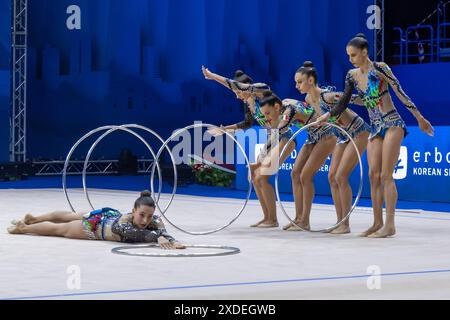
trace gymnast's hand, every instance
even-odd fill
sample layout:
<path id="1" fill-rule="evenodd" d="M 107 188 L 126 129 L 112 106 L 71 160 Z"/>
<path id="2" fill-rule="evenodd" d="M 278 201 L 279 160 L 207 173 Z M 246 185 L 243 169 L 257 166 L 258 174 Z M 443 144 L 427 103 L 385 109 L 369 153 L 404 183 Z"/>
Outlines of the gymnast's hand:
<path id="1" fill-rule="evenodd" d="M 317 119 L 316 124 L 315 126 L 318 127 L 323 125 L 327 123 L 331 116 L 329 112 L 328 112 L 324 114 Z"/>
<path id="2" fill-rule="evenodd" d="M 175 250 L 176 249 L 186 249 L 186 246 L 183 244 L 179 242 L 176 241 L 172 243 L 172 244 Z"/>
<path id="3" fill-rule="evenodd" d="M 221 136 L 226 133 L 225 132 L 225 131 L 229 131 L 224 128 L 226 127 L 220 126 L 220 130 L 218 127 L 209 127 L 207 131 L 209 135 L 216 137 Z"/>
<path id="4" fill-rule="evenodd" d="M 418 121 L 418 122 L 420 129 L 428 134 L 428 135 L 433 137 L 434 135 L 434 129 L 433 127 L 428 120 L 427 120 L 422 116 L 421 116 L 417 119 Z"/>
<path id="5" fill-rule="evenodd" d="M 175 247 L 169 240 L 162 236 L 158 238 L 158 243 L 161 248 L 165 250 L 175 249 Z"/>
<path id="6" fill-rule="evenodd" d="M 212 73 L 209 69 L 204 66 L 202 66 L 202 71 L 205 78 L 205 79 L 210 80 L 214 80 L 214 73 Z"/>

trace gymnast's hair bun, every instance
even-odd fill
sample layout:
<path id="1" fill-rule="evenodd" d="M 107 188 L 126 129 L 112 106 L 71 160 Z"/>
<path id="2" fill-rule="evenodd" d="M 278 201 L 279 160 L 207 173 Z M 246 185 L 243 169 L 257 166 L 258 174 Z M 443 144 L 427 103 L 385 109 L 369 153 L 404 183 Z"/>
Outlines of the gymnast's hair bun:
<path id="1" fill-rule="evenodd" d="M 355 37 L 363 38 L 363 39 L 367 40 L 367 38 L 365 34 L 363 33 L 358 33 Z"/>
<path id="2" fill-rule="evenodd" d="M 314 66 L 313 62 L 309 61 L 306 61 L 303 63 L 303 67 L 306 68 L 314 68 Z"/>
<path id="3" fill-rule="evenodd" d="M 140 195 L 142 197 L 151 197 L 152 195 L 150 191 L 146 190 L 145 190 L 141 192 Z"/>
<path id="4" fill-rule="evenodd" d="M 262 96 L 263 94 L 263 98 L 267 98 L 272 97 L 274 93 L 270 90 L 265 90 L 264 92 L 263 90 Z"/>
<path id="5" fill-rule="evenodd" d="M 237 70 L 234 75 L 234 80 L 238 82 L 240 82 L 246 84 L 253 84 L 253 79 L 242 71 L 243 70 Z"/>
<path id="6" fill-rule="evenodd" d="M 237 70 L 235 73 L 234 77 L 236 78 L 241 77 L 246 74 L 241 70 Z"/>

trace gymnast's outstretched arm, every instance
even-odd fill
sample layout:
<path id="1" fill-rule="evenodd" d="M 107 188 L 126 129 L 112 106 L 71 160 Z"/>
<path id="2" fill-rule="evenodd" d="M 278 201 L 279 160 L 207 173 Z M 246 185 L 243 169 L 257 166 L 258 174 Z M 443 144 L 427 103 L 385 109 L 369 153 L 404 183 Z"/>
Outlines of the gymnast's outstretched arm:
<path id="1" fill-rule="evenodd" d="M 395 75 L 387 64 L 383 62 L 374 63 L 374 67 L 377 72 L 386 80 L 394 91 L 397 96 L 411 113 L 412 113 L 417 120 L 420 128 L 432 137 L 434 134 L 434 129 L 430 123 L 424 118 L 412 100 L 404 91 Z"/>
<path id="2" fill-rule="evenodd" d="M 262 93 L 271 89 L 268 85 L 262 83 L 248 84 L 243 83 L 233 80 L 227 78 L 212 72 L 206 67 L 202 66 L 202 71 L 204 75 L 206 80 L 214 80 L 219 83 L 226 87 L 234 92 L 248 92 L 254 94 Z"/>

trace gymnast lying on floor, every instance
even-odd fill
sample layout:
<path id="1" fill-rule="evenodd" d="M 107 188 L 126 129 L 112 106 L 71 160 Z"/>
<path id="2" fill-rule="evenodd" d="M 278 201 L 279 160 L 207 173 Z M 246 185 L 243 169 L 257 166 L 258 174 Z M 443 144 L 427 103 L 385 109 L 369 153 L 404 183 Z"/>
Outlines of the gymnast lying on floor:
<path id="1" fill-rule="evenodd" d="M 14 220 L 8 230 L 9 234 L 34 234 L 42 236 L 53 236 L 85 240 L 97 240 L 114 241 L 130 243 L 158 243 L 162 249 L 183 249 L 186 247 L 177 241 L 171 236 L 167 232 L 162 221 L 158 216 L 154 215 L 155 209 L 155 203 L 149 191 L 143 191 L 135 202 L 132 212 L 128 214 L 122 214 L 117 210 L 109 208 L 105 208 L 86 213 L 78 213 L 59 211 L 46 214 L 40 216 L 26 215 L 23 220 Z"/>

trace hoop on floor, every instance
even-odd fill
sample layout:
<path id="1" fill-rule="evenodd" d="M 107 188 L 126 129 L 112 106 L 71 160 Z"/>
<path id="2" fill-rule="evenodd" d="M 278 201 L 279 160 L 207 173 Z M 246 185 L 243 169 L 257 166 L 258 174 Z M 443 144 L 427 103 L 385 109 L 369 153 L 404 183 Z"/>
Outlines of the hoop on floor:
<path id="1" fill-rule="evenodd" d="M 110 251 L 115 254 L 131 256 L 150 257 L 201 257 L 222 256 L 231 255 L 240 253 L 240 249 L 235 247 L 224 246 L 218 245 L 186 245 L 186 248 L 199 248 L 214 249 L 225 250 L 223 251 L 214 252 L 198 253 L 178 253 L 183 250 L 176 250 L 177 253 L 131 253 L 126 251 L 129 250 L 145 248 L 153 248 L 160 247 L 156 244 L 148 244 L 150 245 L 132 246 L 123 246 L 114 248 Z"/>
<path id="2" fill-rule="evenodd" d="M 333 226 L 329 228 L 318 230 L 312 230 L 314 229 L 307 230 L 296 224 L 296 222 L 290 218 L 285 209 L 282 203 L 280 196 L 278 185 L 279 171 L 277 173 L 275 179 L 275 188 L 278 202 L 282 211 L 287 218 L 291 223 L 299 228 L 304 231 L 307 231 L 315 233 L 324 232 L 328 232 L 338 227 L 346 220 L 350 217 L 360 199 L 362 193 L 363 185 L 363 169 L 361 157 L 361 154 L 360 154 L 356 144 L 353 139 L 346 130 L 339 126 L 335 124 L 331 123 L 326 124 L 338 129 L 346 135 L 354 146 L 356 153 L 358 157 L 360 169 L 360 184 L 358 193 L 356 198 L 349 212 L 341 221 L 337 223 Z M 303 127 L 294 134 L 280 153 L 279 162 L 287 147 L 300 133 L 313 126 L 317 126 L 317 122 L 314 122 Z"/>
<path id="3" fill-rule="evenodd" d="M 229 137 L 234 141 L 241 151 L 245 159 L 248 170 L 248 177 L 249 187 L 246 199 L 243 205 L 234 218 L 228 223 L 223 226 L 216 229 L 202 232 L 197 232 L 186 230 L 176 225 L 165 216 L 165 211 L 161 210 L 158 203 L 155 204 L 157 208 L 168 223 L 178 230 L 191 235 L 206 235 L 214 233 L 222 230 L 231 225 L 241 215 L 247 204 L 251 195 L 252 190 L 251 171 L 250 164 L 247 156 L 241 144 L 237 141 L 235 137 L 225 130 L 221 128 L 214 125 L 202 123 L 197 123 L 178 130 L 169 137 L 164 143 L 161 147 L 156 157 L 158 159 L 163 149 L 166 148 L 171 141 L 182 133 L 187 131 L 191 129 L 200 128 L 216 128 L 218 129 Z M 153 182 L 154 176 L 155 168 L 153 166 L 151 179 Z"/>

